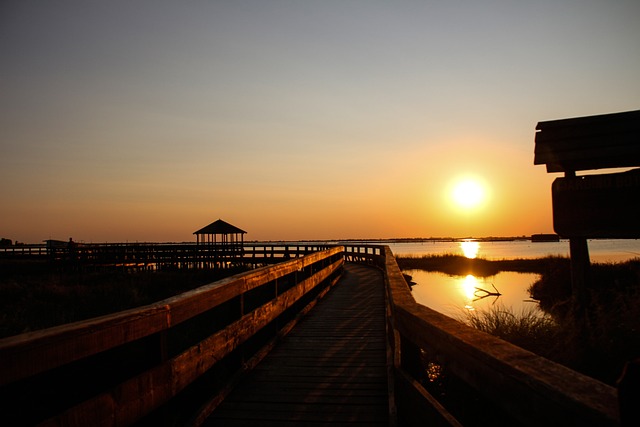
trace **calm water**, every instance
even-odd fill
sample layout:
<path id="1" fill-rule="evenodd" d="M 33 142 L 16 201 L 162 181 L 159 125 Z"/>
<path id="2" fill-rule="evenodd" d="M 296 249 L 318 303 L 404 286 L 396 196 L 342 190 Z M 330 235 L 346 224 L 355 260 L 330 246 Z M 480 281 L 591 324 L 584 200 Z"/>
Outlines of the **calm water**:
<path id="1" fill-rule="evenodd" d="M 441 273 L 434 273 L 417 270 L 410 270 L 405 273 L 412 275 L 417 285 L 413 287 L 413 295 L 417 302 L 455 318 L 461 318 L 466 310 L 485 310 L 495 306 L 503 306 L 517 313 L 526 310 L 537 310 L 537 303 L 531 300 L 526 289 L 538 279 L 538 274 L 527 274 L 511 272 L 503 272 L 491 277 L 451 276 Z M 537 258 L 552 255 L 569 256 L 569 241 L 563 240 L 559 242 L 549 242 L 533 243 L 529 241 L 489 242 L 437 242 L 397 243 L 389 245 L 395 255 L 406 256 L 415 256 L 452 253 L 472 257 L 489 259 Z M 640 240 L 589 240 L 590 257 L 593 262 L 618 262 L 640 257 Z M 496 293 L 496 288 L 502 296 L 489 296 L 483 290 Z"/>
<path id="2" fill-rule="evenodd" d="M 499 259 L 528 258 L 537 258 L 552 255 L 569 256 L 569 240 L 563 240 L 559 242 L 547 242 L 533 243 L 527 240 L 520 241 L 492 242 L 479 242 L 478 257 L 492 260 Z M 608 240 L 588 240 L 591 261 L 597 262 L 617 262 L 640 257 L 640 239 Z M 394 243 L 389 245 L 395 255 L 413 255 L 417 256 L 448 253 L 464 255 L 460 242 L 418 242 L 416 243 Z"/>

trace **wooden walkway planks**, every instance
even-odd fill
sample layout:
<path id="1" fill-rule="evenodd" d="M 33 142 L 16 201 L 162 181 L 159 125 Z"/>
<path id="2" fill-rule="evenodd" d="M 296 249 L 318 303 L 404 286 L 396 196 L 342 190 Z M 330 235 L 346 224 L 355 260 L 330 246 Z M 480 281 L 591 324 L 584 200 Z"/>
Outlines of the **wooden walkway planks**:
<path id="1" fill-rule="evenodd" d="M 285 426 L 356 425 L 379 426 L 388 425 L 388 391 L 386 357 L 384 284 L 381 272 L 374 268 L 346 263 L 344 275 L 337 284 L 318 304 L 233 391 L 205 422 L 204 426 Z"/>

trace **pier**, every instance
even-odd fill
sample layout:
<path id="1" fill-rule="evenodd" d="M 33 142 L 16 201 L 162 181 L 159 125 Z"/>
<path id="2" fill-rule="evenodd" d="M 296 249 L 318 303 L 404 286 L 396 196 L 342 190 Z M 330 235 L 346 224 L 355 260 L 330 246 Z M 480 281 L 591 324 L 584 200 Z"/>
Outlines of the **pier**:
<path id="1" fill-rule="evenodd" d="M 349 263 L 338 286 L 318 303 L 311 316 L 304 318 L 232 392 L 206 421 L 203 425 L 263 426 L 300 425 L 316 423 L 360 423 L 370 426 L 388 426 L 389 401 L 385 336 L 385 294 L 382 274 L 377 269 Z"/>
<path id="2" fill-rule="evenodd" d="M 618 390 L 474 329 L 416 303 L 390 249 L 386 246 L 362 245 L 294 249 L 289 247 L 264 248 L 262 266 L 145 307 L 0 340 L 0 398 L 3 424 L 57 426 L 201 425 L 212 426 L 255 425 L 378 425 L 398 426 L 479 424 L 477 420 L 494 425 L 626 425 L 619 412 Z M 456 384 L 457 394 L 440 395 L 429 386 L 435 376 Z M 260 257 L 245 249 L 242 257 L 246 263 Z"/>
<path id="3" fill-rule="evenodd" d="M 38 245 L 21 245 L 0 247 L 0 260 L 19 261 L 36 261 L 49 262 L 60 268 L 97 269 L 109 269 L 118 268 L 125 271 L 171 269 L 206 268 L 224 268 L 230 265 L 245 264 L 256 267 L 278 263 L 291 258 L 297 258 L 335 246 L 321 243 L 270 243 L 258 242 L 239 244 L 164 243 L 75 243 L 70 246 L 68 242 L 58 241 L 50 241 L 46 244 Z"/>

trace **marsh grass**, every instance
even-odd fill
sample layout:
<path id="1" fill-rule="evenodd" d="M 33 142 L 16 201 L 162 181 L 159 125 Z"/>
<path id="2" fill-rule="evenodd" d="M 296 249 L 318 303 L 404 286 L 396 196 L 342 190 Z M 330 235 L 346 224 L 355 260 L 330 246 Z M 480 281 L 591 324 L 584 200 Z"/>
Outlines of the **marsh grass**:
<path id="1" fill-rule="evenodd" d="M 570 260 L 564 257 L 552 256 L 534 259 L 523 259 L 489 260 L 481 258 L 470 259 L 460 255 L 450 254 L 440 254 L 438 255 L 427 255 L 418 257 L 406 256 L 400 256 L 396 258 L 399 266 L 401 270 L 412 270 L 419 269 L 425 271 L 434 271 L 441 272 L 452 275 L 463 276 L 471 274 L 477 277 L 486 277 L 493 276 L 502 271 L 522 272 L 544 274 L 550 269 L 557 268 L 568 268 Z"/>
<path id="2" fill-rule="evenodd" d="M 627 361 L 640 357 L 640 260 L 635 259 L 622 263 L 611 263 L 595 264 L 591 266 L 590 282 L 586 291 L 587 303 L 583 314 L 578 314 L 572 300 L 570 272 L 564 269 L 552 270 L 531 286 L 530 291 L 532 297 L 539 300 L 541 308 L 552 315 L 562 326 L 560 334 L 565 350 L 560 356 L 559 361 L 573 368 L 611 384 L 615 382 Z"/>
<path id="3" fill-rule="evenodd" d="M 640 342 L 638 308 L 640 296 L 633 301 L 627 299 L 621 300 L 617 310 L 613 312 L 605 307 L 592 305 L 589 315 L 587 328 L 578 327 L 576 320 L 569 314 L 559 317 L 548 314 L 542 315 L 534 309 L 524 310 L 519 313 L 504 307 L 493 307 L 487 310 L 466 311 L 458 317 L 459 321 L 530 351 L 614 386 L 627 361 L 637 358 L 640 354 Z"/>
<path id="4" fill-rule="evenodd" d="M 518 313 L 509 308 L 499 305 L 486 310 L 465 310 L 457 319 L 477 329 L 498 337 L 544 357 L 553 358 L 557 352 L 556 346 L 559 327 L 552 317 L 541 313 L 535 308 L 524 309 Z"/>
<path id="5" fill-rule="evenodd" d="M 51 268 L 46 263 L 26 264 L 5 264 L 0 264 L 0 338 L 99 316 L 149 304 L 246 270 L 244 267 L 220 270 L 179 270 L 124 272 L 115 270 L 66 272 Z"/>
<path id="6" fill-rule="evenodd" d="M 609 384 L 614 385 L 627 361 L 640 357 L 640 258 L 620 263 L 595 263 L 591 265 L 589 286 L 586 291 L 587 305 L 582 315 L 576 308 L 572 299 L 570 259 L 562 257 L 553 257 L 491 261 L 483 259 L 468 259 L 457 255 L 447 254 L 421 257 L 398 257 L 398 263 L 401 269 L 419 269 L 427 271 L 437 271 L 452 275 L 473 274 L 477 276 L 491 276 L 503 271 L 538 273 L 540 277 L 529 289 L 530 296 L 539 302 L 539 306 L 546 315 L 540 316 L 531 311 L 517 313 L 503 307 L 496 307 L 487 311 L 467 312 L 458 319 L 465 323 Z"/>

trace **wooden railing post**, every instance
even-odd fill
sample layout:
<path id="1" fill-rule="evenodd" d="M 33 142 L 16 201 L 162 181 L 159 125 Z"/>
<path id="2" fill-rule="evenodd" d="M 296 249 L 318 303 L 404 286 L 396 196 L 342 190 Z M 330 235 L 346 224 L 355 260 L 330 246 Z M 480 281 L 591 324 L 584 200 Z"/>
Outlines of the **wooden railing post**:
<path id="1" fill-rule="evenodd" d="M 400 363 L 395 363 L 395 391 L 399 418 L 406 421 L 427 420 L 434 426 L 434 416 L 443 420 L 443 425 L 460 425 L 442 404 L 427 392 L 420 382 L 421 376 L 426 373 L 421 366 L 421 349 L 436 354 L 439 363 L 500 413 L 496 418 L 496 424 L 504 425 L 504 417 L 518 425 L 589 425 L 620 426 L 620 410 L 626 418 L 624 425 L 640 425 L 640 364 L 635 364 L 628 368 L 628 375 L 621 381 L 618 399 L 614 388 L 463 324 L 416 302 L 406 284 L 391 252 L 387 246 L 382 264 L 377 264 L 386 271 L 394 326 L 401 337 L 400 350 Z M 425 425 L 426 421 L 418 421 L 414 425 Z M 412 403 L 404 404 L 410 398 Z"/>

